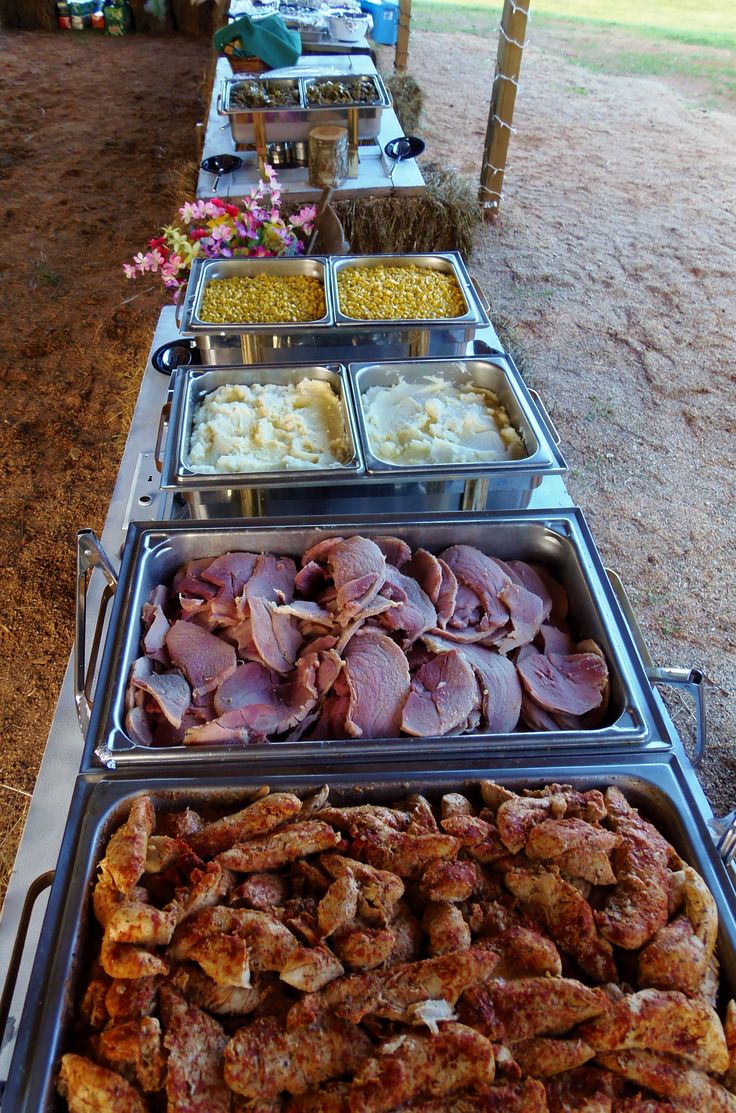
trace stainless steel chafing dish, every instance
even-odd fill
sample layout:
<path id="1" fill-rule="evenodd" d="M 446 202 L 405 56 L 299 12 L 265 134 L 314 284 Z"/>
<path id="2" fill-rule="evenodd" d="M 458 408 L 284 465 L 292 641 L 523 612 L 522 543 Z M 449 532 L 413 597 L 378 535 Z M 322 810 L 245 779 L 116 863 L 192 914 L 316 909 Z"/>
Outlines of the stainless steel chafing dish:
<path id="1" fill-rule="evenodd" d="M 429 357 L 444 358 L 466 355 L 468 344 L 480 329 L 489 329 L 488 304 L 483 293 L 469 274 L 459 252 L 356 256 L 347 258 L 332 256 L 270 259 L 236 258 L 225 260 L 194 260 L 182 308 L 180 330 L 194 336 L 204 365 L 292 362 L 296 359 L 310 360 L 310 349 L 320 348 L 319 358 L 347 363 L 375 359 L 378 349 L 382 359 Z M 340 313 L 337 300 L 336 276 L 345 265 L 378 266 L 418 265 L 454 275 L 465 299 L 467 311 L 462 317 L 426 320 L 357 320 Z M 257 325 L 247 322 L 220 324 L 204 321 L 199 314 L 204 287 L 209 279 L 244 274 L 261 273 L 324 275 L 326 288 L 326 315 L 321 321 Z"/>
<path id="2" fill-rule="evenodd" d="M 212 517 L 218 514 L 234 513 L 240 516 L 249 509 L 253 500 L 243 500 L 247 489 L 298 485 L 306 490 L 327 485 L 341 485 L 355 480 L 363 471 L 363 460 L 356 428 L 346 369 L 340 364 L 280 367 L 208 369 L 184 368 L 175 378 L 172 401 L 163 408 L 161 421 L 165 423 L 170 406 L 169 429 L 161 469 L 161 489 L 177 491 L 188 504 L 193 517 Z M 322 468 L 288 469 L 242 473 L 202 474 L 192 471 L 188 464 L 190 439 L 195 411 L 209 393 L 226 384 L 251 385 L 255 383 L 289 385 L 299 383 L 304 377 L 329 383 L 339 400 L 348 447 L 348 458 L 344 463 Z"/>
<path id="3" fill-rule="evenodd" d="M 412 518 L 383 516 L 365 521 L 323 520 L 308 527 L 291 518 L 238 525 L 231 522 L 163 523 L 157 526 L 133 524 L 129 529 L 91 713 L 87 680 L 97 667 L 93 650 L 88 668 L 84 666 L 84 584 L 86 569 L 101 563 L 99 551 L 86 532 L 80 536 L 80 612 L 77 617 L 77 702 L 86 736 L 82 766 L 198 762 L 209 759 L 244 764 L 263 761 L 265 751 L 287 761 L 346 758 L 362 763 L 374 755 L 407 759 L 483 749 L 483 753 L 513 755 L 539 747 L 557 752 L 635 747 L 639 751 L 667 749 L 672 743 L 666 718 L 579 508 L 556 511 L 524 511 L 455 516 L 446 520 L 423 514 Z M 580 638 L 594 638 L 606 656 L 610 673 L 610 701 L 602 726 L 594 729 L 495 735 L 482 732 L 456 736 L 362 740 L 278 742 L 242 748 L 174 746 L 154 749 L 134 744 L 124 730 L 124 700 L 130 665 L 140 655 L 141 610 L 154 586 L 170 581 L 176 569 L 188 560 L 239 550 L 299 556 L 310 546 L 326 536 L 397 535 L 413 548 L 422 546 L 437 552 L 454 543 L 468 543 L 503 559 L 519 558 L 544 564 L 567 589 L 571 602 L 571 626 Z M 117 577 L 107 560 L 103 569 L 112 585 Z M 101 641 L 99 622 L 93 645 Z"/>
<path id="4" fill-rule="evenodd" d="M 489 777 L 512 789 L 537 788 L 554 781 L 582 790 L 616 785 L 668 839 L 682 857 L 700 873 L 716 901 L 720 923 L 718 947 L 722 987 L 729 996 L 736 995 L 736 903 L 732 881 L 717 854 L 708 821 L 712 815 L 692 774 L 687 774 L 674 754 L 648 755 L 633 761 L 617 754 L 603 760 L 549 757 L 531 754 L 524 761 L 490 767 L 473 760 L 461 766 L 438 762 L 430 769 L 420 764 L 407 768 L 367 763 L 360 772 L 341 766 L 317 774 L 310 772 L 308 756 L 285 773 L 282 768 L 263 766 L 256 775 L 233 777 L 207 770 L 194 780 L 166 773 L 154 783 L 123 776 L 80 776 L 76 787 L 10 1067 L 3 1107 L 16 1113 L 59 1113 L 65 1107 L 54 1090 L 60 1055 L 74 1046 L 75 1007 L 90 963 L 90 946 L 97 930 L 91 915 L 89 896 L 97 864 L 114 829 L 126 818 L 133 797 L 146 792 L 158 809 L 222 807 L 223 811 L 243 807 L 258 786 L 267 782 L 273 791 L 293 791 L 304 796 L 329 781 L 334 804 L 389 803 L 407 792 L 420 792 L 432 801 L 448 791 L 467 792 L 478 778 Z"/>
<path id="5" fill-rule="evenodd" d="M 311 129 L 319 124 L 335 123 L 347 126 L 350 112 L 357 116 L 358 135 L 360 139 L 371 139 L 379 134 L 383 109 L 391 105 L 391 98 L 379 74 L 339 74 L 325 73 L 290 77 L 273 77 L 266 74 L 255 74 L 225 79 L 220 88 L 217 107 L 218 114 L 228 116 L 235 144 L 245 146 L 256 143 L 255 116 L 262 119 L 269 141 L 307 140 Z M 376 98 L 372 104 L 317 104 L 309 101 L 308 90 L 314 83 L 327 80 L 368 80 L 375 86 Z M 244 106 L 237 103 L 237 88 L 245 82 L 264 87 L 265 92 L 271 87 L 283 89 L 287 94 L 296 98 L 297 104 Z"/>
<path id="6" fill-rule="evenodd" d="M 368 476 L 403 478 L 487 478 L 494 484 L 503 479 L 535 475 L 537 486 L 545 474 L 558 474 L 567 469 L 554 434 L 550 444 L 549 419 L 540 409 L 541 403 L 538 394 L 533 400 L 520 375 L 504 357 L 489 359 L 432 360 L 355 363 L 349 365 L 359 432 L 361 437 Z M 400 381 L 418 385 L 433 377 L 455 386 L 470 386 L 494 392 L 508 413 L 510 422 L 524 441 L 525 454 L 517 459 L 506 458 L 476 463 L 403 464 L 386 461 L 378 456 L 367 427 L 364 397 L 369 389 L 376 386 L 390 387 Z"/>
<path id="7" fill-rule="evenodd" d="M 231 367 L 214 369 L 182 368 L 175 377 L 172 396 L 162 409 L 158 445 L 167 433 L 162 463 L 156 450 L 162 489 L 175 491 L 183 497 L 193 518 L 258 516 L 264 513 L 355 513 L 364 504 L 368 513 L 505 509 L 521 509 L 528 506 L 534 491 L 546 476 L 562 474 L 567 468 L 559 447 L 559 439 L 538 395 L 529 393 L 516 369 L 505 358 L 489 360 L 433 361 L 350 365 L 349 374 L 340 365 L 312 366 Z M 347 432 L 354 446 L 354 457 L 346 465 L 318 471 L 313 469 L 237 474 L 199 475 L 188 470 L 187 459 L 194 410 L 206 393 L 225 383 L 288 382 L 314 375 L 329 378 L 342 400 Z M 420 381 L 427 375 L 441 375 L 450 381 L 469 382 L 495 391 L 525 443 L 527 454 L 519 460 L 503 459 L 482 464 L 406 466 L 389 465 L 373 456 L 363 417 L 360 395 L 372 384 L 394 382 L 399 375 L 409 381 Z"/>

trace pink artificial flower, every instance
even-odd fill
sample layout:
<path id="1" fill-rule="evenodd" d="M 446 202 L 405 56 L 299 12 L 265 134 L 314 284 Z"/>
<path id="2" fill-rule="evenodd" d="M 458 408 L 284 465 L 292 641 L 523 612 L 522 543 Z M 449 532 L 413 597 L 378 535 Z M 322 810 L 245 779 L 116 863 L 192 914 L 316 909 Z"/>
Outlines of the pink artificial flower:
<path id="1" fill-rule="evenodd" d="M 234 229 L 230 224 L 223 222 L 223 223 L 215 225 L 211 232 L 211 238 L 214 243 L 220 241 L 227 243 L 232 237 L 234 233 Z"/>
<path id="2" fill-rule="evenodd" d="M 289 219 L 289 224 L 294 228 L 302 228 L 305 234 L 309 234 L 313 231 L 314 223 L 317 213 L 317 209 L 316 205 L 309 205 L 302 208 L 299 212 L 292 215 Z"/>
<path id="3" fill-rule="evenodd" d="M 194 203 L 186 202 L 179 210 L 180 215 L 185 223 L 190 223 L 194 220 L 200 220 L 205 216 L 204 202 L 197 199 Z"/>
<path id="4" fill-rule="evenodd" d="M 261 245 L 258 245 L 251 250 L 250 254 L 255 257 L 263 257 L 270 256 L 272 253 L 267 250 L 266 248 Z"/>
<path id="5" fill-rule="evenodd" d="M 132 279 L 135 278 L 138 272 L 136 266 L 129 264 L 123 264 L 123 269 L 125 274 L 128 279 Z"/>

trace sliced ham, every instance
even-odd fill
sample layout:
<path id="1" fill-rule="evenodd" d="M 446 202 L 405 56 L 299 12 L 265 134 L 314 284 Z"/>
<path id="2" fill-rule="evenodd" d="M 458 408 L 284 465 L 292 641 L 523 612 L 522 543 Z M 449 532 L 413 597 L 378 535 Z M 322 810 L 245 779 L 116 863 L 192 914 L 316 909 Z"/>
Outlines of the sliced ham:
<path id="1" fill-rule="evenodd" d="M 217 591 L 216 587 L 201 578 L 202 572 L 206 570 L 213 561 L 213 558 L 200 558 L 188 562 L 176 572 L 172 585 L 172 593 L 207 600 L 215 596 Z"/>
<path id="2" fill-rule="evenodd" d="M 345 722 L 346 731 L 353 737 L 369 738 L 396 737 L 401 727 L 402 711 L 410 690 L 410 676 L 406 655 L 389 637 L 374 630 L 364 628 L 356 632 L 344 651 L 344 673 L 350 692 L 348 713 Z"/>
<path id="3" fill-rule="evenodd" d="M 438 617 L 438 623 L 442 629 L 446 626 L 455 609 L 458 587 L 458 582 L 454 573 L 442 558 L 437 558 L 442 572 L 442 582 L 436 602 Z"/>
<path id="4" fill-rule="evenodd" d="M 335 602 L 337 612 L 349 617 L 359 612 L 377 595 L 384 581 L 386 572 L 386 560 L 379 547 L 371 540 L 358 536 L 354 536 L 331 547 L 327 554 L 327 561 L 337 592 Z"/>
<path id="5" fill-rule="evenodd" d="M 175 727 L 181 726 L 182 719 L 190 705 L 191 693 L 188 683 L 180 671 L 173 670 L 165 673 L 152 673 L 147 678 L 133 677 L 132 684 L 150 694 L 156 702 L 166 719 Z"/>
<path id="6" fill-rule="evenodd" d="M 425 549 L 419 548 L 415 552 L 410 561 L 406 562 L 403 571 L 405 575 L 413 577 L 427 595 L 433 604 L 436 604 L 442 585 L 443 575 L 442 568 L 437 558 Z"/>
<path id="7" fill-rule="evenodd" d="M 509 733 L 516 729 L 521 711 L 522 689 L 514 664 L 493 650 L 473 644 L 458 646 L 443 636 L 432 634 L 423 636 L 424 643 L 431 651 L 439 653 L 458 650 L 475 672 L 482 694 L 482 716 L 490 733 Z"/>
<path id="8" fill-rule="evenodd" d="M 314 708 L 319 697 L 332 687 L 342 664 L 332 650 L 324 654 L 311 653 L 300 659 L 290 675 L 285 677 L 254 662 L 240 666 L 219 688 L 215 698 L 215 706 L 220 719 L 228 723 L 237 721 L 241 727 L 267 735 L 281 733 L 300 723 Z M 232 715 L 236 711 L 242 712 L 239 716 Z"/>
<path id="9" fill-rule="evenodd" d="M 499 592 L 511 582 L 510 577 L 497 562 L 472 546 L 456 545 L 445 550 L 441 555 L 458 580 L 459 584 L 463 584 L 478 596 L 489 626 L 497 628 L 505 625 L 508 619 L 507 608 L 498 600 Z"/>
<path id="10" fill-rule="evenodd" d="M 154 605 L 148 603 L 143 606 L 143 622 L 147 629 L 143 639 L 143 648 L 146 654 L 153 657 L 159 655 L 164 648 L 166 635 L 170 625 L 162 606 L 158 604 Z"/>
<path id="11" fill-rule="evenodd" d="M 551 654 L 547 655 L 532 651 L 517 659 L 517 669 L 523 685 L 535 702 L 544 710 L 581 716 L 599 706 L 603 698 L 603 692 L 608 680 L 608 671 L 605 661 L 596 653 L 580 653 L 568 655 Z"/>
<path id="12" fill-rule="evenodd" d="M 125 728 L 128 735 L 136 744 L 148 747 L 152 745 L 153 741 L 153 735 L 150 722 L 146 713 L 142 707 L 134 706 L 127 711 L 125 718 Z"/>
<path id="13" fill-rule="evenodd" d="M 274 613 L 280 615 L 290 615 L 301 621 L 306 621 L 322 627 L 331 627 L 335 617 L 327 610 L 315 602 L 306 600 L 295 600 L 287 604 L 283 604 L 275 607 Z"/>
<path id="14" fill-rule="evenodd" d="M 296 571 L 294 561 L 287 557 L 276 557 L 269 553 L 259 555 L 252 575 L 246 584 L 238 603 L 238 609 L 241 617 L 246 617 L 251 599 L 261 599 L 279 604 L 293 600 Z"/>
<path id="15" fill-rule="evenodd" d="M 567 630 L 545 623 L 540 627 L 539 636 L 545 654 L 554 653 L 568 655 L 574 653 L 576 649 L 576 643 Z"/>
<path id="16" fill-rule="evenodd" d="M 438 655 L 422 666 L 412 678 L 410 693 L 404 706 L 401 725 L 404 732 L 418 736 L 443 735 L 452 732 L 465 725 L 474 708 L 480 705 L 480 693 L 474 672 L 460 651 L 453 650 Z"/>
<path id="17" fill-rule="evenodd" d="M 250 616 L 252 637 L 260 658 L 266 666 L 280 673 L 288 673 L 294 666 L 298 652 L 303 640 L 295 619 L 287 614 L 277 613 L 275 604 L 262 598 L 254 598 L 250 599 Z"/>
<path id="18" fill-rule="evenodd" d="M 198 626 L 187 621 L 179 620 L 171 626 L 166 637 L 166 644 L 172 663 L 183 672 L 190 684 L 194 696 L 213 691 L 236 669 L 236 656 L 233 646 Z"/>
<path id="19" fill-rule="evenodd" d="M 264 736 L 260 733 L 253 737 L 253 733 L 246 722 L 247 716 L 244 709 L 237 709 L 210 721 L 187 729 L 183 737 L 183 744 L 188 746 L 233 744 L 246 745 L 252 740 L 257 741 L 263 740 Z"/>
<path id="20" fill-rule="evenodd" d="M 412 555 L 410 547 L 401 539 L 391 536 L 378 536 L 373 539 L 375 544 L 379 547 L 387 562 L 395 567 L 400 568 L 410 560 Z"/>
<path id="21" fill-rule="evenodd" d="M 344 539 L 339 536 L 322 539 L 314 545 L 303 554 L 302 559 L 302 564 L 304 568 L 310 563 L 322 561 L 326 562 L 330 553 L 335 547 L 344 543 Z"/>
<path id="22" fill-rule="evenodd" d="M 253 574 L 258 560 L 257 554 L 245 552 L 231 552 L 214 559 L 201 573 L 201 578 L 221 588 L 228 588 L 231 596 L 240 595 Z"/>
<path id="23" fill-rule="evenodd" d="M 385 573 L 385 581 L 379 593 L 400 606 L 382 613 L 379 619 L 380 624 L 390 630 L 401 631 L 405 634 L 404 645 L 409 646 L 426 631 L 433 628 L 437 622 L 437 612 L 429 597 L 413 577 L 407 576 L 391 565 L 387 565 Z"/>
<path id="24" fill-rule="evenodd" d="M 510 630 L 496 643 L 500 653 L 507 653 L 514 649 L 530 643 L 538 633 L 545 616 L 545 602 L 537 595 L 516 583 L 512 582 L 499 592 L 499 598 L 509 611 Z"/>
<path id="25" fill-rule="evenodd" d="M 552 606 L 549 616 L 555 622 L 564 621 L 567 617 L 569 609 L 569 598 L 566 590 L 549 572 L 544 566 L 537 563 L 529 565 L 544 583 L 552 601 Z"/>
<path id="26" fill-rule="evenodd" d="M 545 611 L 544 618 L 548 618 L 553 608 L 553 599 L 549 589 L 549 582 L 552 578 L 547 573 L 547 580 L 543 579 L 539 572 L 529 564 L 520 560 L 512 560 L 503 563 L 504 568 L 515 583 L 534 593 L 542 599 Z"/>
<path id="27" fill-rule="evenodd" d="M 302 595 L 309 599 L 315 599 L 325 587 L 327 582 L 325 571 L 316 561 L 310 561 L 297 572 L 295 579 L 295 589 Z"/>

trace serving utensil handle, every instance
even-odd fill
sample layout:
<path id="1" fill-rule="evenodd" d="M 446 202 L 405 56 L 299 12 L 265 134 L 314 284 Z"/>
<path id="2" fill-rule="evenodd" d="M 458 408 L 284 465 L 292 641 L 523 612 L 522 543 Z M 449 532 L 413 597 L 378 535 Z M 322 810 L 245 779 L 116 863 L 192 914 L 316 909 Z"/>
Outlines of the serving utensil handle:
<path id="1" fill-rule="evenodd" d="M 73 658 L 74 697 L 81 729 L 85 737 L 89 726 L 89 717 L 93 704 L 90 689 L 95 673 L 100 646 L 103 625 L 108 605 L 118 586 L 118 577 L 93 530 L 83 529 L 77 533 L 77 573 L 75 619 L 75 636 Z M 101 598 L 88 662 L 86 658 L 87 594 L 92 573 L 97 567 L 101 570 L 106 582 Z"/>
<path id="2" fill-rule="evenodd" d="M 156 442 L 154 452 L 154 463 L 159 473 L 162 473 L 163 462 L 161 452 L 161 448 L 165 432 L 167 430 L 171 412 L 171 402 L 167 401 L 163 406 L 160 415 Z"/>
<path id="3" fill-rule="evenodd" d="M 705 755 L 707 747 L 707 724 L 705 694 L 706 676 L 700 668 L 660 667 L 654 663 L 620 577 L 612 570 L 606 569 L 607 575 L 629 626 L 642 659 L 650 682 L 686 688 L 692 696 L 695 704 L 695 727 L 692 763 L 695 768 L 699 767 Z"/>
<path id="4" fill-rule="evenodd" d="M 20 966 L 22 959 L 32 914 L 37 900 L 41 893 L 53 883 L 55 871 L 51 870 L 40 875 L 31 882 L 28 888 L 19 920 L 16 936 L 13 946 L 0 1002 L 0 1039 L 4 1048 L 6 1042 L 5 1033 Z"/>
<path id="5" fill-rule="evenodd" d="M 729 866 L 733 860 L 736 853 L 736 810 L 734 810 L 718 822 L 725 827 L 716 845 L 717 851 L 725 866 Z"/>
<path id="6" fill-rule="evenodd" d="M 559 446 L 561 442 L 560 436 L 539 393 L 533 388 L 527 387 L 528 391 L 532 398 L 538 411 L 538 415 L 541 419 L 546 427 L 555 445 Z"/>

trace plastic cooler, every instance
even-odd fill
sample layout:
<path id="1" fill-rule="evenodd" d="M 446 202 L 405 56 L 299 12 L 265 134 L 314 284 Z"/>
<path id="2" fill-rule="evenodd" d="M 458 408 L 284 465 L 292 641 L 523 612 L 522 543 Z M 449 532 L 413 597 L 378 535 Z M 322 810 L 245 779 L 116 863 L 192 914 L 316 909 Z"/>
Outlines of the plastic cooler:
<path id="1" fill-rule="evenodd" d="M 399 5 L 398 0 L 361 0 L 361 9 L 371 15 L 373 19 L 372 37 L 377 43 L 385 45 L 395 45 L 397 40 L 398 26 L 398 17 Z"/>

